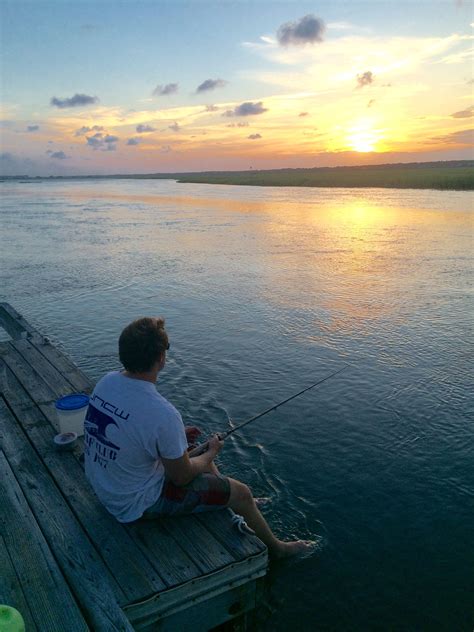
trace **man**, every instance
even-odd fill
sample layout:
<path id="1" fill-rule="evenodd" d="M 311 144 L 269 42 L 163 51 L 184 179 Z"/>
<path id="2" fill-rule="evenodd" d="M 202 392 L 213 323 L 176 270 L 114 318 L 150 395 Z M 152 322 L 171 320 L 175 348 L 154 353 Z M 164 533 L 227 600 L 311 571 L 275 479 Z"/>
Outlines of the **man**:
<path id="1" fill-rule="evenodd" d="M 100 501 L 117 520 L 125 523 L 139 519 L 183 514 L 229 507 L 242 516 L 260 539 L 268 546 L 270 553 L 278 557 L 285 557 L 308 549 L 312 544 L 304 541 L 283 542 L 275 537 L 257 507 L 248 487 L 239 481 L 220 475 L 213 461 L 224 445 L 216 435 L 209 440 L 209 448 L 204 454 L 190 458 L 185 430 L 180 414 L 168 401 L 157 392 L 155 385 L 159 372 L 164 368 L 169 342 L 162 318 L 141 318 L 128 325 L 122 332 L 119 339 L 119 355 L 125 371 L 109 373 L 98 382 L 91 397 L 85 423 L 85 472 Z"/>

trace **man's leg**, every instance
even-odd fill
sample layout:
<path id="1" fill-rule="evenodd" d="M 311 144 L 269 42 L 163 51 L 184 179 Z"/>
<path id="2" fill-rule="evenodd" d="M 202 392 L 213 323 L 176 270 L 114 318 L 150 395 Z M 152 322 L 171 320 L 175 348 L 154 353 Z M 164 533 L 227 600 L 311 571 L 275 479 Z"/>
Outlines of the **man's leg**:
<path id="1" fill-rule="evenodd" d="M 213 460 L 210 465 L 208 471 L 213 474 L 218 475 L 220 475 L 220 472 Z"/>
<path id="2" fill-rule="evenodd" d="M 254 530 L 256 534 L 267 546 L 272 554 L 278 557 L 284 557 L 308 550 L 313 544 L 307 541 L 298 540 L 290 542 L 284 542 L 280 540 L 274 535 L 257 506 L 250 490 L 246 485 L 234 479 L 230 478 L 231 490 L 228 506 L 237 513 L 243 516 L 250 527 Z"/>

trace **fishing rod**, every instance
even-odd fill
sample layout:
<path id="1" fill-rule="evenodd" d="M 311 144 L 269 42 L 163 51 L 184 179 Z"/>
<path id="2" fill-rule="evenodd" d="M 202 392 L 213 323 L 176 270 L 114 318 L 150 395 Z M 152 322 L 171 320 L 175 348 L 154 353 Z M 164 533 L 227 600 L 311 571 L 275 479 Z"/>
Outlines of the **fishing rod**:
<path id="1" fill-rule="evenodd" d="M 233 433 L 254 421 L 262 417 L 275 410 L 284 404 L 292 400 L 313 388 L 332 378 L 346 369 L 348 365 L 345 365 L 340 369 L 291 396 L 254 416 L 224 433 L 217 434 L 220 440 L 224 440 Z M 206 442 L 197 446 L 187 453 L 191 457 L 200 455 L 207 451 L 209 444 L 210 443 Z"/>

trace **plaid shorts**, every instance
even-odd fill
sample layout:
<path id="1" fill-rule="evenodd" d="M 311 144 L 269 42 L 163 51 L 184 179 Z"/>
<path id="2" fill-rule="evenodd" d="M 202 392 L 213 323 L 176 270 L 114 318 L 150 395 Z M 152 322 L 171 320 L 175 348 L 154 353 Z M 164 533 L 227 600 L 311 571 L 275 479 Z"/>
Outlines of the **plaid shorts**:
<path id="1" fill-rule="evenodd" d="M 224 508 L 228 503 L 230 495 L 230 483 L 228 478 L 223 476 L 209 473 L 201 473 L 186 486 L 177 486 L 169 480 L 165 480 L 160 497 L 152 506 L 146 509 L 142 517 L 147 518 L 195 513 Z"/>

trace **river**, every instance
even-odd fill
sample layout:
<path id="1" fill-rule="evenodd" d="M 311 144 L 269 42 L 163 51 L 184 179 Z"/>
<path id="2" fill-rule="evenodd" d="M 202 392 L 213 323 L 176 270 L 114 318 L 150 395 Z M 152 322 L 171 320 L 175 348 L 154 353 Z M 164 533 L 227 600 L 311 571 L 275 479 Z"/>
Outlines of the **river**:
<path id="1" fill-rule="evenodd" d="M 116 340 L 123 326 L 140 315 L 164 315 L 171 340 L 170 358 L 157 387 L 181 412 L 186 423 L 196 423 L 209 433 L 229 428 L 229 418 L 239 422 L 347 364 L 347 370 L 229 438 L 220 457 L 221 470 L 250 484 L 256 495 L 269 498 L 262 511 L 280 537 L 308 537 L 318 542 L 316 553 L 307 559 L 274 565 L 270 571 L 267 597 L 259 615 L 259 629 L 272 631 L 471 630 L 474 620 L 472 589 L 474 578 L 474 407 L 472 393 L 472 295 L 473 213 L 471 192 L 381 189 L 268 188 L 179 184 L 169 180 L 89 180 L 1 183 L 1 300 L 6 300 L 63 349 L 93 380 L 118 367 Z"/>

